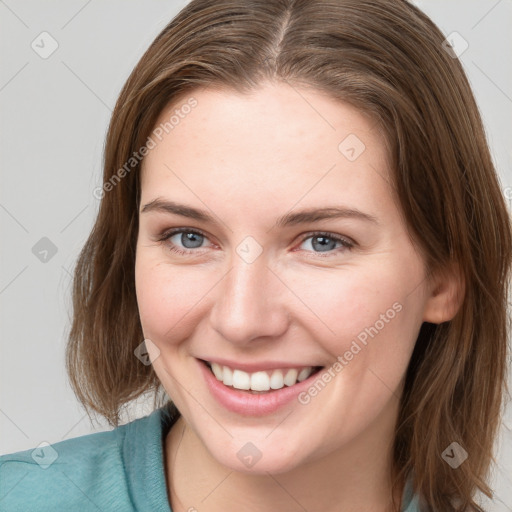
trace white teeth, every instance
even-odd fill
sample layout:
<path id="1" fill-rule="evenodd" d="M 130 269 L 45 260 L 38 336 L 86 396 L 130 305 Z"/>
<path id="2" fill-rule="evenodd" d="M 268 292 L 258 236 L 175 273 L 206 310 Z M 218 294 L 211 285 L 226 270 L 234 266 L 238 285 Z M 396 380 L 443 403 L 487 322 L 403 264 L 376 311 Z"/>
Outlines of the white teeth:
<path id="1" fill-rule="evenodd" d="M 251 387 L 251 378 L 249 374 L 243 371 L 235 369 L 233 372 L 232 384 L 234 388 L 244 390 L 249 390 Z"/>
<path id="2" fill-rule="evenodd" d="M 232 386 L 233 384 L 233 372 L 229 367 L 223 366 L 223 376 L 222 380 L 225 385 L 228 386 Z"/>
<path id="3" fill-rule="evenodd" d="M 211 368 L 216 378 L 227 386 L 231 386 L 237 389 L 258 391 L 262 392 L 272 390 L 277 390 L 287 386 L 292 386 L 308 378 L 313 373 L 313 367 L 305 367 L 299 370 L 294 368 L 283 370 L 279 369 L 268 371 L 258 371 L 251 374 L 241 370 L 236 369 L 232 370 L 231 368 L 215 363 L 211 363 Z"/>
<path id="4" fill-rule="evenodd" d="M 310 376 L 312 372 L 312 368 L 303 368 L 299 373 L 297 377 L 297 379 L 300 383 L 301 382 Z"/>
<path id="5" fill-rule="evenodd" d="M 270 378 L 270 388 L 275 390 L 276 389 L 280 389 L 284 387 L 284 382 L 283 375 L 281 370 L 274 370 Z"/>
<path id="6" fill-rule="evenodd" d="M 223 369 L 219 364 L 215 363 L 211 363 L 211 367 L 214 374 L 218 380 L 222 381 L 223 379 Z"/>
<path id="7" fill-rule="evenodd" d="M 297 380 L 298 371 L 295 369 L 289 369 L 284 377 L 284 384 L 288 386 L 291 386 L 295 384 Z"/>
<path id="8" fill-rule="evenodd" d="M 270 379 L 268 375 L 265 371 L 258 371 L 260 372 L 253 373 L 250 378 L 251 383 L 250 390 L 261 391 L 268 391 L 270 388 Z"/>

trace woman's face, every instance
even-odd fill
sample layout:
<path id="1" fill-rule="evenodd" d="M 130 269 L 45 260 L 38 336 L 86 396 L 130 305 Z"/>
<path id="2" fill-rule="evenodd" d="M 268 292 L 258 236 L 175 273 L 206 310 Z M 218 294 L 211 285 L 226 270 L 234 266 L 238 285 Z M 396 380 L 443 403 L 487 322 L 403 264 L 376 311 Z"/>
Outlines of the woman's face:
<path id="1" fill-rule="evenodd" d="M 156 374 L 188 424 L 216 460 L 230 468 L 258 473 L 288 471 L 331 452 L 357 446 L 363 439 L 392 436 L 404 375 L 422 322 L 429 317 L 429 293 L 422 260 L 412 244 L 392 194 L 385 141 L 377 125 L 354 108 L 314 91 L 282 84 L 263 86 L 251 96 L 202 89 L 194 91 L 195 108 L 183 108 L 187 98 L 162 113 L 159 123 L 165 123 L 178 110 L 172 129 L 158 130 L 152 136 L 156 145 L 146 156 L 143 167 L 139 231 L 136 260 L 136 290 L 142 326 Z M 216 378 L 204 361 L 215 364 Z"/>

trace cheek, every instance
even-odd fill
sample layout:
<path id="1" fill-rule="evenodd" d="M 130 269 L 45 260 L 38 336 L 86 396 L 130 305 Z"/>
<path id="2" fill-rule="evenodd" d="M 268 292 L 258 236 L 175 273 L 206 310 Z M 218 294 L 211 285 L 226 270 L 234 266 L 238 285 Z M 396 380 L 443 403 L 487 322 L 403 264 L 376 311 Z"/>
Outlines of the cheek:
<path id="1" fill-rule="evenodd" d="M 393 360 L 402 365 L 406 364 L 421 325 L 424 302 L 421 288 L 422 268 L 415 259 L 404 259 L 394 262 L 388 257 L 378 263 L 364 268 L 353 268 L 339 269 L 331 273 L 320 273 L 300 279 L 295 279 L 297 294 L 310 311 L 301 320 L 313 339 L 317 340 L 330 355 L 335 358 L 348 352 L 347 359 L 356 359 L 355 352 L 360 364 L 367 364 L 374 359 L 385 359 L 389 365 L 389 355 L 393 353 Z"/>
<path id="2" fill-rule="evenodd" d="M 314 382 L 301 399 L 300 403 L 312 408 L 311 418 L 330 426 L 321 434 L 333 440 L 333 447 L 339 446 L 339 442 L 348 442 L 391 406 L 395 406 L 422 320 L 423 294 L 422 287 L 417 285 L 421 278 L 421 269 L 412 261 L 402 260 L 393 266 L 388 257 L 387 262 L 383 259 L 382 264 L 366 268 L 364 273 L 360 268 L 337 273 L 335 278 L 326 276 L 315 280 L 315 290 L 322 289 L 323 293 L 315 293 L 305 285 L 303 289 L 304 297 L 322 320 L 310 315 L 303 325 L 310 339 L 315 341 L 330 357 L 331 363 L 319 378 L 326 384 Z M 333 408 L 324 406 L 330 396 L 330 404 L 335 404 L 335 418 L 352 418 L 343 422 L 333 420 Z"/>
<path id="3" fill-rule="evenodd" d="M 189 268 L 172 267 L 153 258 L 142 255 L 136 259 L 135 272 L 136 292 L 140 318 L 145 336 L 153 340 L 158 344 L 162 344 L 165 340 L 166 345 L 176 344 L 190 333 L 200 312 L 202 300 L 212 286 L 201 272 L 191 272 Z"/>

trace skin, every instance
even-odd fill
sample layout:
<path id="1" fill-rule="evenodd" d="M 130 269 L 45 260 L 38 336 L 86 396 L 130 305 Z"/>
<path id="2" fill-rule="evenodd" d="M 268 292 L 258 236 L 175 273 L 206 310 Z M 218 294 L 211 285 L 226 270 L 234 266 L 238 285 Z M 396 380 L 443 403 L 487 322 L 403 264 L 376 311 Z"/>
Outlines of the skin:
<path id="1" fill-rule="evenodd" d="M 443 322 L 455 315 L 456 280 L 450 275 L 438 280 L 426 279 L 423 259 L 411 241 L 398 205 L 393 200 L 386 144 L 375 122 L 354 108 L 313 90 L 278 83 L 261 85 L 251 96 L 228 91 L 197 89 L 192 95 L 199 105 L 150 151 L 143 162 L 136 267 L 136 289 L 141 321 L 156 375 L 182 414 L 165 439 L 166 475 L 172 511 L 224 511 L 236 508 L 247 511 L 302 510 L 342 511 L 391 511 L 391 447 L 404 377 L 422 321 Z M 219 357 L 242 362 L 281 361 L 327 368 L 350 348 L 351 342 L 397 302 L 402 308 L 306 406 L 296 401 L 271 414 L 250 418 L 226 410 L 211 396 L 195 360 Z M 276 219 L 287 212 L 330 205 L 355 209 L 376 217 L 377 223 L 355 218 L 334 218 L 285 227 L 276 226 Z M 158 197 L 208 211 L 216 219 L 216 224 L 158 211 L 142 212 L 144 206 Z M 170 228 L 193 228 L 206 234 L 197 238 L 199 247 L 184 246 L 181 233 L 164 242 L 157 239 Z M 366 146 L 358 158 L 351 162 L 337 147 L 350 134 L 355 134 Z M 251 264 L 239 257 L 237 247 L 249 235 L 263 251 Z M 263 454 L 260 460 L 250 468 L 243 466 L 236 453 L 249 441 Z M 329 239 L 326 252 L 313 232 L 324 231 L 354 242 L 351 249 Z M 157 124 L 168 119 L 176 106 L 166 108 Z M 189 254 L 177 254 L 171 250 L 173 245 Z"/>

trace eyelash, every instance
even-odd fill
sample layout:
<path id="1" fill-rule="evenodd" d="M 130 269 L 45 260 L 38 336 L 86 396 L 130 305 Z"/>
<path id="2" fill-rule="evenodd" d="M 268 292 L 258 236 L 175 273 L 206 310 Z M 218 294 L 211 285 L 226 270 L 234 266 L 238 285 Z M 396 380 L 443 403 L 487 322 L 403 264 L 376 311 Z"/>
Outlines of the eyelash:
<path id="1" fill-rule="evenodd" d="M 324 237 L 337 242 L 341 243 L 342 247 L 339 247 L 330 251 L 325 251 L 325 256 L 322 252 L 308 251 L 305 252 L 311 252 L 321 257 L 329 257 L 340 252 L 340 250 L 352 250 L 356 244 L 348 239 L 328 232 L 318 232 L 309 233 L 301 239 L 299 246 L 306 240 L 310 238 L 320 237 Z M 180 233 L 190 233 L 207 238 L 207 235 L 196 229 L 177 228 L 172 230 L 164 232 L 157 238 L 157 242 L 166 242 L 173 236 Z M 194 249 L 186 249 L 186 250 L 177 248 L 174 244 L 168 244 L 171 251 L 181 255 L 190 255 L 198 251 Z"/>

